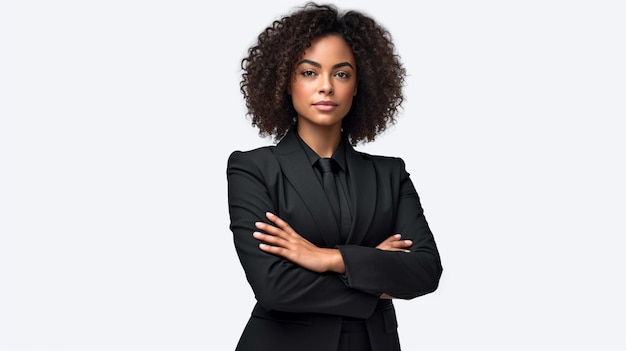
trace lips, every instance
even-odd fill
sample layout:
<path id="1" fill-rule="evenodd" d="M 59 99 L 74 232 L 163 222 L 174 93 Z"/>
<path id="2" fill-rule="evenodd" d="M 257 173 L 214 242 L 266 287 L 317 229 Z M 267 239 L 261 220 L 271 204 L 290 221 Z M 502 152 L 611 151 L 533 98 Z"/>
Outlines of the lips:
<path id="1" fill-rule="evenodd" d="M 338 105 L 338 104 L 333 102 L 329 100 L 323 100 L 317 102 L 313 104 L 313 107 L 319 111 L 326 112 L 334 110 Z"/>
<path id="2" fill-rule="evenodd" d="M 327 101 L 325 100 L 323 101 L 319 101 L 313 104 L 313 105 L 318 106 L 337 106 L 337 104 L 331 101 Z"/>
<path id="3" fill-rule="evenodd" d="M 339 105 L 331 101 L 320 101 L 313 104 L 313 107 L 317 110 L 321 112 L 329 112 L 334 110 L 334 109 Z"/>

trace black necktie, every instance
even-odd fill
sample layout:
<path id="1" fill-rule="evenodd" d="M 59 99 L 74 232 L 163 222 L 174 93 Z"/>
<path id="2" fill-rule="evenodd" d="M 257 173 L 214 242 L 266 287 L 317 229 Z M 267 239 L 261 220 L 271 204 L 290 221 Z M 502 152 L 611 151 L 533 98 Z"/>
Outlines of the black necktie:
<path id="1" fill-rule="evenodd" d="M 350 229 L 351 221 L 350 209 L 347 206 L 347 199 L 339 191 L 336 181 L 335 173 L 338 169 L 339 166 L 333 158 L 320 158 L 317 162 L 318 166 L 322 172 L 322 176 L 324 188 L 336 219 L 339 226 L 340 232 L 343 238 L 346 238 Z"/>
<path id="2" fill-rule="evenodd" d="M 335 161 L 331 158 L 320 158 L 317 162 L 318 166 L 322 173 L 323 184 L 326 194 L 338 223 L 340 218 L 340 208 L 337 187 L 335 180 L 334 172 L 336 165 Z"/>

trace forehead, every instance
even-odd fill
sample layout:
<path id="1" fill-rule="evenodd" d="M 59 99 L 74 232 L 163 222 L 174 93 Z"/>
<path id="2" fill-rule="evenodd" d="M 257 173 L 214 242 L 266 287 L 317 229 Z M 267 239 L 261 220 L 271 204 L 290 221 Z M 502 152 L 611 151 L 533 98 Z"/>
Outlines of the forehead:
<path id="1" fill-rule="evenodd" d="M 335 61 L 340 60 L 349 62 L 354 64 L 355 59 L 352 51 L 344 39 L 338 35 L 332 34 L 319 37 L 313 40 L 310 46 L 305 51 L 302 56 L 302 58 L 312 59 L 318 62 Z"/>

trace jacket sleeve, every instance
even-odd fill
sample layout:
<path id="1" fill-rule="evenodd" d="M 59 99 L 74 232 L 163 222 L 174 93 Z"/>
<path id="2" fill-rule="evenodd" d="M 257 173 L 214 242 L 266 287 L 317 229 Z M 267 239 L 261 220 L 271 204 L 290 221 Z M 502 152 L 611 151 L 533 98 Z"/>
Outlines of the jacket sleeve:
<path id="1" fill-rule="evenodd" d="M 388 177 L 389 181 L 380 181 L 379 184 L 391 184 L 391 188 L 387 189 L 392 194 L 394 206 L 393 232 L 381 233 L 372 233 L 380 236 L 381 240 L 393 234 L 400 233 L 403 239 L 411 239 L 413 243 L 409 253 L 398 251 L 386 251 L 367 246 L 351 245 L 338 246 L 342 254 L 346 268 L 344 279 L 345 284 L 350 287 L 377 295 L 386 293 L 396 298 L 411 299 L 437 290 L 442 271 L 440 256 L 433 235 L 425 218 L 419 197 L 401 159 L 393 158 L 395 165 L 392 172 L 379 173 L 378 177 Z"/>
<path id="2" fill-rule="evenodd" d="M 378 301 L 378 296 L 346 286 L 336 273 L 317 273 L 303 268 L 281 257 L 262 251 L 258 246 L 260 242 L 251 235 L 255 230 L 254 222 L 265 221 L 265 215 L 267 211 L 280 214 L 280 195 L 279 187 L 284 186 L 279 166 L 268 147 L 252 151 L 244 152 L 237 151 L 232 153 L 228 160 L 227 171 L 229 212 L 235 248 L 247 279 L 258 301 L 265 309 L 270 311 L 324 313 L 363 318 L 370 317 Z"/>

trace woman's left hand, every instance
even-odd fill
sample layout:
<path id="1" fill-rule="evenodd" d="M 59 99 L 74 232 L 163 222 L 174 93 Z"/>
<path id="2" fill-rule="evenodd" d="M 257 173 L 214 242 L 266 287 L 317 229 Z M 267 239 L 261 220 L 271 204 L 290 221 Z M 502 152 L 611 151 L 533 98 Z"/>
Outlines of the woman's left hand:
<path id="1" fill-rule="evenodd" d="M 261 222 L 255 223 L 256 228 L 260 231 L 254 231 L 253 236 L 262 242 L 259 246 L 261 250 L 280 256 L 302 267 L 318 273 L 330 271 L 338 273 L 345 273 L 345 268 L 342 256 L 338 249 L 319 248 L 298 234 L 287 222 L 275 215 L 268 212 L 265 217 L 275 225 Z"/>

